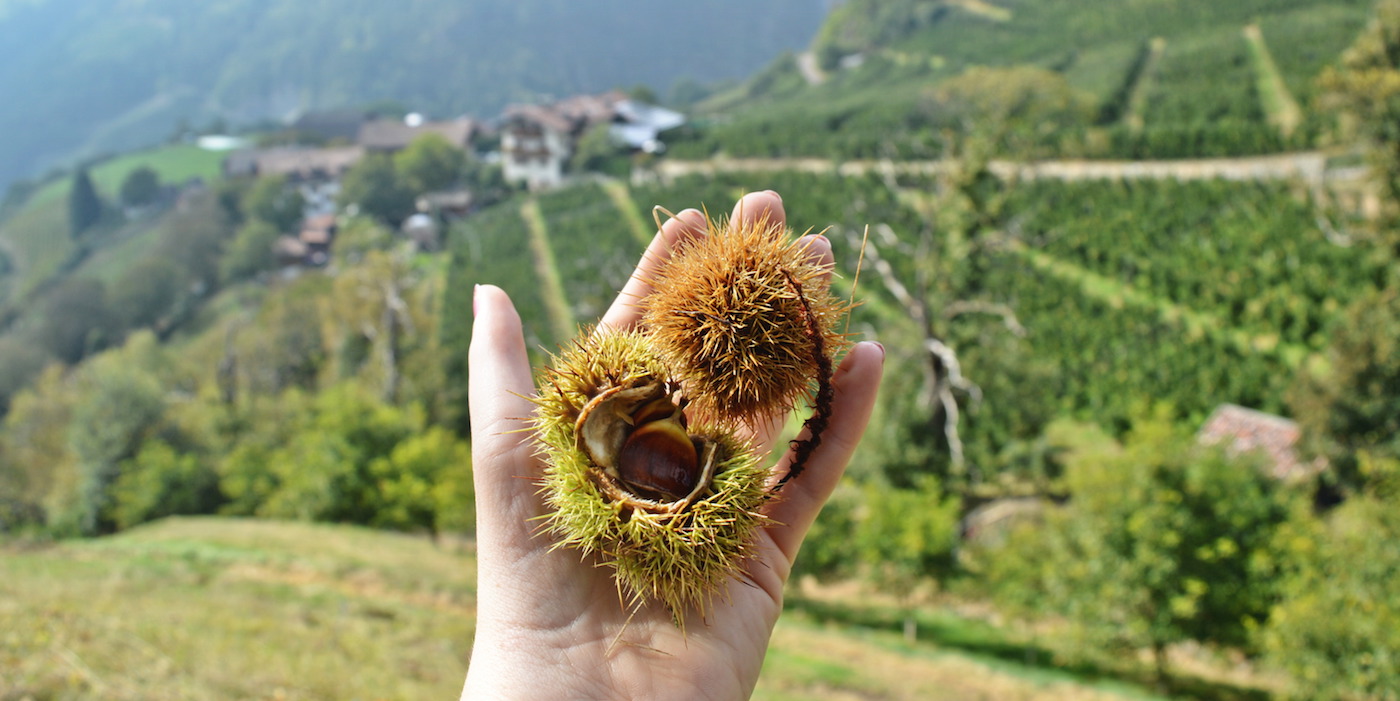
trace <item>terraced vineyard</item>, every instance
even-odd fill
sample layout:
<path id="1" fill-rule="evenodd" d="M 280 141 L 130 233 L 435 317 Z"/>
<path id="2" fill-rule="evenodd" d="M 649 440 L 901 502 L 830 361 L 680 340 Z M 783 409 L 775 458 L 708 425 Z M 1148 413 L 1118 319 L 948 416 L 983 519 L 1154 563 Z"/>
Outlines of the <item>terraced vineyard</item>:
<path id="1" fill-rule="evenodd" d="M 1226 3 L 1156 0 L 1106 5 L 1075 0 L 994 0 L 988 3 L 945 3 L 932 12 L 914 2 L 858 3 L 867 13 L 908 14 L 899 32 L 866 37 L 856 8 L 846 24 L 836 20 L 818 40 L 815 53 L 826 58 L 826 82 L 808 87 L 790 57 L 775 62 L 740 93 L 729 93 L 711 104 L 724 120 L 700 129 L 704 138 L 683 145 L 674 153 L 696 158 L 720 152 L 735 156 L 924 157 L 940 152 L 941 117 L 935 99 L 939 83 L 974 66 L 1032 65 L 1057 73 L 1094 103 L 1083 127 L 1104 131 L 1085 143 L 1070 137 L 1057 147 L 1068 153 L 1117 158 L 1173 158 L 1267 153 L 1312 145 L 1326 120 L 1313 103 L 1316 77 L 1356 38 L 1373 4 L 1364 0 L 1264 0 Z M 1301 112 L 1281 123 L 1272 112 L 1279 105 L 1297 105 Z"/>
<path id="2" fill-rule="evenodd" d="M 1013 388 L 1019 398 L 1055 415 L 1071 415 L 1111 426 L 1124 424 L 1142 395 L 1170 404 L 1182 420 L 1197 421 L 1223 401 L 1283 413 L 1285 393 L 1298 367 L 1323 348 L 1340 310 L 1379 281 L 1385 272 L 1371 249 L 1332 244 L 1315 226 L 1310 205 L 1281 183 L 1138 181 L 1036 182 L 1019 185 L 1007 205 L 1018 231 L 1017 240 L 966 264 L 971 276 L 947 293 L 1007 306 L 1027 332 L 1012 355 L 1027 367 L 1009 367 L 1006 354 L 986 346 L 982 332 L 959 338 L 966 371 L 985 377 L 1034 375 L 1038 381 Z M 630 202 L 636 216 L 646 216 L 653 202 L 673 211 L 703 204 L 712 215 L 726 214 L 739 193 L 762 188 L 782 192 L 792 226 L 827 231 L 837 254 L 840 291 L 848 291 L 860 255 L 858 234 L 865 226 L 886 227 L 898 237 L 894 247 L 882 243 L 893 276 L 907 285 L 930 272 L 918 270 L 916 250 L 930 225 L 919 207 L 928 185 L 911 178 L 894 191 L 877 177 L 784 172 L 687 177 L 672 184 L 627 188 L 613 182 L 611 198 L 594 184 L 538 196 L 559 276 L 575 317 L 584 323 L 595 320 L 624 281 L 642 248 L 616 203 Z M 524 252 L 519 218 L 509 206 L 489 212 L 455 233 L 456 285 L 494 281 L 514 294 L 535 343 L 553 344 L 539 286 L 517 257 Z M 858 293 L 865 301 L 852 323 L 891 345 L 891 357 L 917 368 L 923 356 L 901 304 L 879 275 L 866 271 Z M 968 426 L 966 440 L 989 450 L 1036 427 L 1023 417 L 999 415 L 996 408 L 983 410 Z M 985 404 L 997 407 L 999 397 L 988 396 Z"/>

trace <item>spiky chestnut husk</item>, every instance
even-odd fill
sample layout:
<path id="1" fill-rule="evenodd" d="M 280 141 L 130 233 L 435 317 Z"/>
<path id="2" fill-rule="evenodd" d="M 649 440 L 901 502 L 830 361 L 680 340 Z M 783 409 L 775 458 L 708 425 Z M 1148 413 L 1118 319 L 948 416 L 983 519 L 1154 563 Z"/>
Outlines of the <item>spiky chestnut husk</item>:
<path id="1" fill-rule="evenodd" d="M 849 305 L 831 296 L 824 268 L 810 260 L 806 246 L 785 227 L 774 225 L 764 219 L 753 222 L 709 219 L 707 235 L 679 243 L 652 282 L 654 291 L 642 300 L 643 324 L 654 337 L 659 356 L 676 374 L 698 413 L 729 423 L 746 422 L 792 409 L 800 397 L 815 398 L 822 373 L 829 376 L 832 359 L 847 344 L 844 336 L 836 331 L 837 322 L 849 312 Z"/>
<path id="2" fill-rule="evenodd" d="M 532 425 L 546 462 L 541 488 L 548 510 L 544 523 L 559 547 L 571 547 L 595 554 L 613 570 L 620 592 L 633 602 L 660 601 L 681 619 L 687 609 L 704 613 L 713 597 L 728 579 L 736 577 L 759 529 L 769 521 L 758 512 L 768 497 L 765 489 L 768 472 L 745 442 L 723 428 L 698 424 L 687 427 L 690 437 L 705 446 L 713 445 L 713 477 L 691 499 L 671 502 L 630 493 L 625 484 L 610 478 L 579 444 L 580 418 L 593 400 L 621 388 L 636 388 L 668 383 L 668 373 L 651 348 L 649 335 L 637 332 L 586 333 L 574 344 L 553 358 L 550 366 L 541 372 Z"/>

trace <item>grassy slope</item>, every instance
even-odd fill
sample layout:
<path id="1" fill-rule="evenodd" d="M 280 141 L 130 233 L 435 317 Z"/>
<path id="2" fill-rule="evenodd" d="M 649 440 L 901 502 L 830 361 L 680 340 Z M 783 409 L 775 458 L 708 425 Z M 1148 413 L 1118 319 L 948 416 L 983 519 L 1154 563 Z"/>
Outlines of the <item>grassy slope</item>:
<path id="1" fill-rule="evenodd" d="M 68 232 L 66 202 L 71 180 L 63 178 L 51 181 L 37 190 L 14 216 L 0 222 L 0 246 L 12 254 L 14 268 L 11 298 L 18 299 L 56 274 L 74 252 L 74 243 Z M 192 178 L 200 178 L 208 182 L 218 177 L 225 154 L 207 151 L 189 145 L 178 145 L 128 154 L 107 160 L 91 169 L 91 176 L 101 196 L 109 203 L 115 203 L 122 182 L 130 172 L 141 166 L 149 167 L 156 171 L 162 183 L 182 183 Z M 133 236 L 117 236 L 116 240 L 127 241 Z M 103 277 L 114 278 L 118 273 L 108 272 Z M 133 259 L 128 251 L 123 257 Z"/>
<path id="2" fill-rule="evenodd" d="M 343 527 L 205 519 L 179 519 L 152 524 L 117 537 L 5 554 L 0 560 L 0 680 L 0 697 L 147 699 L 276 698 L 450 698 L 459 690 L 473 628 L 473 560 L 437 550 L 422 539 Z"/>
<path id="3" fill-rule="evenodd" d="M 460 687 L 474 629 L 474 560 L 468 555 L 434 547 L 422 538 L 341 526 L 209 518 L 179 518 L 153 523 L 115 537 L 32 548 L 8 547 L 0 558 L 0 698 L 205 699 L 240 698 L 329 699 L 409 699 L 454 698 Z M 840 622 L 809 612 L 790 612 L 779 625 L 755 699 L 957 699 L 1156 698 L 1129 684 L 1110 681 L 1084 682 L 1070 674 L 997 659 L 932 642 L 905 643 L 896 631 Z"/>

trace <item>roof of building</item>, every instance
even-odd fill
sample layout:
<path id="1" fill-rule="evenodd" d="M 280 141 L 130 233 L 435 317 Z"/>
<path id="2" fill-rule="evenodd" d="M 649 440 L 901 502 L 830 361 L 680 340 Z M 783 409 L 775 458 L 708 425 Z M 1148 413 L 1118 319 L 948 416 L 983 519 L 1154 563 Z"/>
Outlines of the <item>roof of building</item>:
<path id="1" fill-rule="evenodd" d="M 422 135 L 431 133 L 441 135 L 450 143 L 459 148 L 467 147 L 478 126 L 472 119 L 460 118 L 454 120 L 411 125 L 400 119 L 379 119 L 367 122 L 360 126 L 356 141 L 363 147 L 376 150 L 398 150 L 406 147 L 415 139 Z"/>
<path id="2" fill-rule="evenodd" d="M 317 135 L 327 139 L 340 138 L 354 138 L 361 124 L 368 120 L 365 111 L 353 109 L 343 109 L 306 112 L 298 117 L 292 124 L 292 128 L 298 131 Z"/>
<path id="3" fill-rule="evenodd" d="M 230 154 L 230 163 L 236 162 L 241 166 L 251 162 L 251 171 L 243 174 L 263 176 L 284 175 L 302 177 L 317 175 L 337 175 L 347 170 L 363 157 L 364 149 L 357 146 L 331 148 L 277 148 Z"/>
<path id="4" fill-rule="evenodd" d="M 336 222 L 334 214 L 322 214 L 307 218 L 303 224 L 298 238 L 305 244 L 329 244 L 333 239 L 336 228 Z"/>
<path id="5" fill-rule="evenodd" d="M 1198 433 L 1197 439 L 1204 444 L 1218 444 L 1224 442 L 1231 453 L 1258 451 L 1266 457 L 1270 474 L 1279 479 L 1291 480 L 1313 475 L 1321 465 L 1301 462 L 1295 448 L 1300 436 L 1300 430 L 1297 423 L 1286 418 L 1231 404 L 1222 404 L 1211 414 Z"/>

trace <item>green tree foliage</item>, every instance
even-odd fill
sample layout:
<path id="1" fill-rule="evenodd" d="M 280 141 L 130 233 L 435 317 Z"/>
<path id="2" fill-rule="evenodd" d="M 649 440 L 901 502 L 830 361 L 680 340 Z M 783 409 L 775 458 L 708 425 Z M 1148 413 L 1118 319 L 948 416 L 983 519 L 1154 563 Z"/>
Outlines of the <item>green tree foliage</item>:
<path id="1" fill-rule="evenodd" d="M 128 207 L 142 207 L 153 203 L 159 194 L 160 190 L 160 184 L 158 175 L 155 170 L 147 166 L 140 166 L 129 172 L 122 182 L 119 192 L 119 197 L 122 204 Z"/>
<path id="2" fill-rule="evenodd" d="M 8 410 L 12 398 L 29 384 L 54 358 L 31 340 L 14 333 L 0 336 L 0 417 Z"/>
<path id="3" fill-rule="evenodd" d="M 37 511 L 39 520 L 45 524 L 51 523 L 58 514 L 71 510 L 78 484 L 76 461 L 67 440 L 76 394 L 62 367 L 53 364 L 34 380 L 29 387 L 15 396 L 0 428 L 0 481 L 8 485 L 8 495 Z"/>
<path id="4" fill-rule="evenodd" d="M 1328 459 L 1332 475 L 1344 490 L 1357 491 L 1367 479 L 1360 469 L 1363 451 L 1379 459 L 1400 460 L 1400 362 L 1400 288 L 1393 287 L 1358 298 L 1335 329 L 1324 362 L 1300 372 L 1290 395 L 1290 405 L 1302 429 L 1305 446 L 1314 454 Z"/>
<path id="5" fill-rule="evenodd" d="M 1139 421 L 1121 447 L 1103 437 L 1077 440 L 1078 447 L 1065 456 L 1071 503 L 1048 514 L 1045 523 L 1014 530 L 1007 547 L 984 553 L 987 576 L 1002 598 L 1028 612 L 1064 614 L 1077 624 L 1085 642 L 1105 650 L 1124 645 L 1152 649 L 1160 678 L 1166 678 L 1166 646 L 1186 640 L 1245 646 L 1276 598 L 1274 535 L 1290 513 L 1288 497 L 1250 461 L 1228 459 L 1219 449 L 1204 449 L 1160 417 Z"/>
<path id="6" fill-rule="evenodd" d="M 101 220 L 103 205 L 86 168 L 82 168 L 75 173 L 71 182 L 68 199 L 69 233 L 75 239 Z"/>
<path id="7" fill-rule="evenodd" d="M 812 525 L 803 542 L 800 553 L 794 564 L 792 575 L 794 582 L 808 576 L 823 581 L 854 577 L 860 572 L 852 536 L 856 533 L 857 517 L 863 498 L 862 490 L 848 479 L 842 481 L 822 509 L 819 517 Z"/>
<path id="8" fill-rule="evenodd" d="M 288 285 L 276 288 L 267 295 L 250 323 L 240 323 L 232 330 L 224 360 L 226 370 L 224 393 L 235 397 L 249 395 L 272 396 L 292 387 L 311 389 L 317 387 L 325 357 L 322 330 L 323 309 L 332 281 L 324 276 L 305 276 Z"/>
<path id="9" fill-rule="evenodd" d="M 1391 206 L 1390 217 L 1400 216 L 1396 206 L 1400 201 L 1400 0 L 1381 0 L 1376 6 L 1374 20 L 1343 56 L 1340 68 L 1327 67 L 1318 80 L 1327 101 L 1353 115 L 1355 132 L 1368 144 L 1368 155 L 1374 174 Z M 1391 246 L 1400 245 L 1391 234 Z"/>
<path id="10" fill-rule="evenodd" d="M 220 278 L 225 283 L 235 282 L 254 277 L 259 273 L 271 270 L 276 266 L 275 244 L 282 234 L 278 227 L 261 218 L 255 218 L 247 221 L 238 229 L 219 262 Z"/>
<path id="11" fill-rule="evenodd" d="M 290 233 L 296 230 L 301 221 L 305 204 L 303 196 L 297 188 L 291 184 L 286 176 L 270 176 L 256 178 L 244 194 L 241 203 L 241 210 L 246 217 L 262 221 L 269 225 L 279 233 Z"/>
<path id="12" fill-rule="evenodd" d="M 106 288 L 101 281 L 89 278 L 68 278 L 56 286 L 42 300 L 40 310 L 40 322 L 35 332 L 38 342 L 52 355 L 67 363 L 75 363 L 86 355 L 109 345 L 119 330 L 106 300 Z"/>
<path id="13" fill-rule="evenodd" d="M 401 254 L 371 250 L 361 262 L 337 277 L 324 307 L 325 322 L 323 336 L 328 354 L 330 375 L 338 378 L 359 377 L 366 386 L 375 388 L 384 401 L 395 402 L 405 398 L 421 400 L 431 405 L 431 398 L 440 388 L 436 372 L 425 378 L 417 371 L 441 366 L 436 354 L 437 338 L 433 330 L 441 276 L 413 266 L 412 261 Z"/>
<path id="14" fill-rule="evenodd" d="M 116 527 L 114 486 L 121 473 L 122 463 L 138 454 L 143 443 L 156 428 L 165 410 L 165 394 L 158 378 L 145 368 L 140 356 L 154 353 L 155 339 L 148 334 L 134 338 L 126 348 L 100 356 L 85 364 L 78 377 L 78 387 L 67 438 L 77 464 L 79 479 L 75 512 L 69 515 L 78 531 L 86 535 L 109 532 Z"/>
<path id="15" fill-rule="evenodd" d="M 935 480 L 924 478 L 915 489 L 901 489 L 871 484 L 863 488 L 863 507 L 857 516 L 855 534 L 856 548 L 866 576 L 878 587 L 906 600 L 918 587 L 952 573 L 955 563 L 954 554 L 958 541 L 959 500 L 945 495 Z"/>
<path id="16" fill-rule="evenodd" d="M 446 530 L 467 534 L 475 530 L 470 447 L 443 427 L 433 426 L 400 442 L 389 455 L 372 460 L 368 469 L 376 483 L 381 502 L 372 524 L 388 528 L 413 531 L 425 530 L 435 536 Z"/>
<path id="17" fill-rule="evenodd" d="M 152 327 L 172 310 L 180 297 L 180 272 L 172 262 L 158 257 L 149 257 L 141 260 L 132 265 L 113 282 L 108 295 L 112 314 L 127 328 Z"/>
<path id="18" fill-rule="evenodd" d="M 629 174 L 631 162 L 626 148 L 613 141 L 608 124 L 599 124 L 588 131 L 577 142 L 570 163 L 570 168 L 577 172 L 587 172 L 602 173 L 624 179 Z"/>
<path id="19" fill-rule="evenodd" d="M 397 445 L 425 428 L 421 411 L 403 410 L 379 402 L 369 393 L 349 382 L 327 388 L 314 398 L 290 440 L 272 452 L 266 468 L 275 476 L 277 486 L 259 508 L 259 514 L 276 517 L 360 523 L 372 523 L 383 503 L 379 490 L 380 482 L 393 478 L 392 468 L 375 475 L 371 467 L 376 460 L 390 456 Z"/>
<path id="20" fill-rule="evenodd" d="M 934 103 L 930 108 L 955 125 L 961 141 L 969 147 L 988 148 L 996 156 L 1016 158 L 1042 157 L 1054 153 L 1067 138 L 1071 138 L 1092 121 L 1093 101 L 1089 96 L 1075 91 L 1061 74 L 1033 66 L 991 67 L 978 66 L 940 84 L 934 93 Z"/>
<path id="21" fill-rule="evenodd" d="M 396 240 L 395 233 L 375 219 L 365 216 L 357 216 L 349 219 L 338 231 L 332 253 L 337 265 L 349 267 L 359 264 L 370 253 L 376 251 L 387 251 L 395 246 Z"/>
<path id="22" fill-rule="evenodd" d="M 207 294 L 216 288 L 218 281 L 219 261 L 223 254 L 225 244 L 234 232 L 232 221 L 220 197 L 208 193 L 193 198 L 189 206 L 180 208 L 162 222 L 157 245 L 158 254 L 175 265 L 180 272 L 181 279 L 195 295 Z"/>
<path id="23" fill-rule="evenodd" d="M 395 165 L 393 156 L 371 152 L 348 171 L 344 177 L 338 199 L 341 207 L 355 206 L 359 212 L 376 218 L 392 227 L 396 227 L 415 210 L 415 194 L 408 183 L 401 177 Z"/>
<path id="24" fill-rule="evenodd" d="M 1364 458 L 1373 469 L 1367 471 L 1377 478 L 1366 491 L 1327 515 L 1324 523 L 1308 522 L 1295 529 L 1287 544 L 1292 554 L 1282 586 L 1282 597 L 1261 637 L 1270 660 L 1293 675 L 1296 698 L 1335 701 L 1350 699 L 1395 699 L 1400 688 L 1400 553 L 1393 545 L 1400 540 L 1400 461 Z"/>
<path id="25" fill-rule="evenodd" d="M 117 528 L 124 529 L 152 520 L 172 515 L 213 513 L 224 501 L 217 475 L 196 453 L 178 451 L 160 438 L 144 441 L 135 456 L 121 464 L 118 477 L 112 487 L 113 496 L 112 517 Z"/>
<path id="26" fill-rule="evenodd" d="M 404 186 L 414 195 L 448 188 L 459 180 L 466 160 L 466 153 L 454 146 L 444 137 L 438 134 L 428 133 L 415 138 L 405 149 L 394 155 L 393 163 Z"/>
<path id="27" fill-rule="evenodd" d="M 841 55 L 865 51 L 886 45 L 936 21 L 949 10 L 945 3 L 926 0 L 851 0 L 835 7 L 824 24 L 814 44 L 825 68 L 834 68 Z"/>

